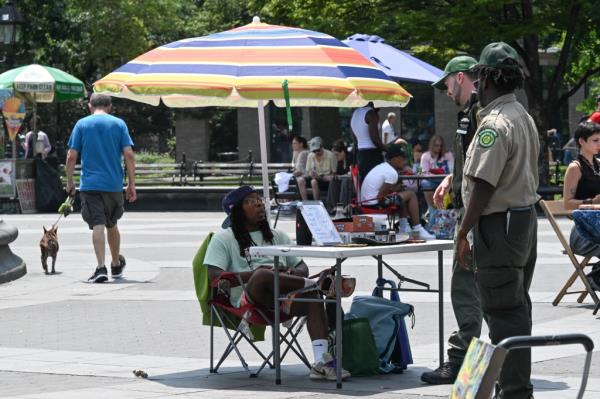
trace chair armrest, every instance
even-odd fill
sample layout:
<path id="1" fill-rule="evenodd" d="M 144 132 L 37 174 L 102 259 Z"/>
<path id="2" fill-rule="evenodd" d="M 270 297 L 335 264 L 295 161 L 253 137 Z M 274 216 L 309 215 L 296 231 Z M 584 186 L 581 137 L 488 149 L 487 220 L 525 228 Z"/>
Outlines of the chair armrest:
<path id="1" fill-rule="evenodd" d="M 221 280 L 227 280 L 231 282 L 233 282 L 240 276 L 236 273 L 230 272 L 222 272 L 210 282 L 212 288 L 217 288 L 218 286 L 218 282 Z"/>

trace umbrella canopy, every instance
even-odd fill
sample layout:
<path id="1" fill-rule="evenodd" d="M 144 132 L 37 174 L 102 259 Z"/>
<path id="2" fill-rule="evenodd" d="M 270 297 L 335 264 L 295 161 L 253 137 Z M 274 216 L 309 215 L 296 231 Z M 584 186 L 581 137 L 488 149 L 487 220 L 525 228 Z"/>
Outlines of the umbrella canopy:
<path id="1" fill-rule="evenodd" d="M 180 40 L 149 51 L 117 69 L 94 84 L 94 91 L 154 105 L 161 102 L 170 107 L 224 106 L 231 107 L 258 107 L 263 188 L 265 199 L 269 199 L 267 170 L 266 133 L 263 104 L 271 100 L 281 107 L 285 102 L 282 84 L 286 79 L 292 106 L 317 106 L 360 107 L 371 101 L 377 106 L 406 106 L 411 95 L 358 52 L 329 35 L 309 30 L 261 23 L 255 16 L 252 23 L 235 29 L 202 37 Z"/>
<path id="2" fill-rule="evenodd" d="M 389 76 L 400 81 L 406 82 L 423 83 L 427 84 L 435 82 L 443 75 L 443 71 L 403 51 L 397 49 L 386 43 L 384 39 L 376 35 L 356 34 L 343 41 L 346 44 L 357 50 L 376 65 Z"/>
<path id="3" fill-rule="evenodd" d="M 169 107 L 226 106 L 257 107 L 257 100 L 274 100 L 277 105 L 283 106 L 282 81 L 287 80 L 292 106 L 332 106 L 353 107 L 365 105 L 370 100 L 378 106 L 404 106 L 409 100 L 410 94 L 389 78 L 359 53 L 336 39 L 326 34 L 303 29 L 265 24 L 256 19 L 251 24 L 224 32 L 174 42 L 152 50 L 127 63 L 94 84 L 94 90 L 158 106 L 160 99 Z"/>
<path id="4" fill-rule="evenodd" d="M 85 96 L 85 92 L 84 85 L 82 81 L 67 73 L 58 69 L 46 66 L 35 64 L 16 68 L 0 74 L 0 90 L 5 89 L 12 90 L 23 94 L 27 97 L 41 103 L 62 102 L 81 98 Z"/>

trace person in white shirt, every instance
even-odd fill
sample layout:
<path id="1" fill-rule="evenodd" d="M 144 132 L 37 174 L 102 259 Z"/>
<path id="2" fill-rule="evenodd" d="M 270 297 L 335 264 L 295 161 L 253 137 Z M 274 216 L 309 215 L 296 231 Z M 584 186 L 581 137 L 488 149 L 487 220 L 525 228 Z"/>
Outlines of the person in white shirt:
<path id="1" fill-rule="evenodd" d="M 394 125 L 396 121 L 396 114 L 392 112 L 389 112 L 386 119 L 383 123 L 381 130 L 382 136 L 382 140 L 383 144 L 389 144 L 395 141 L 396 137 L 394 130 Z"/>
<path id="2" fill-rule="evenodd" d="M 381 136 L 379 132 L 379 118 L 377 112 L 374 108 L 371 102 L 365 107 L 359 108 L 354 111 L 351 120 L 351 126 L 357 150 L 357 156 L 356 160 L 359 168 L 359 180 L 362 182 L 370 170 L 379 164 L 384 161 L 382 153 L 386 151 L 386 145 L 382 143 Z"/>
<path id="3" fill-rule="evenodd" d="M 389 194 L 397 194 L 390 198 L 399 206 L 401 217 L 408 213 L 412 227 L 412 230 L 418 232 L 420 239 L 429 240 L 435 239 L 435 236 L 429 233 L 420 223 L 418 198 L 415 193 L 411 191 L 403 191 L 402 183 L 398 181 L 398 172 L 405 168 L 408 155 L 403 146 L 398 144 L 390 144 L 386 153 L 386 161 L 373 168 L 367 175 L 362 184 L 360 192 L 361 206 L 376 209 L 384 209 L 387 205 L 386 200 Z"/>

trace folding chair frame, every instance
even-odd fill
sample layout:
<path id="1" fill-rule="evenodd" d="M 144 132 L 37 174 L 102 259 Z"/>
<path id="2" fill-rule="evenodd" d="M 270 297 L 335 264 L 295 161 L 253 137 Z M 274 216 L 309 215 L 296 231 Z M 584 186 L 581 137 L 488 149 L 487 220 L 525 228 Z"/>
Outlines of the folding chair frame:
<path id="1" fill-rule="evenodd" d="M 217 373 L 219 368 L 232 352 L 235 352 L 244 369 L 248 374 L 250 378 L 256 378 L 261 371 L 268 365 L 272 370 L 274 367 L 270 360 L 274 355 L 274 350 L 266 357 L 244 330 L 242 322 L 238 322 L 238 318 L 227 312 L 225 306 L 215 301 L 210 301 L 211 318 L 210 335 L 210 373 Z M 298 336 L 306 323 L 306 317 L 296 317 L 292 322 L 285 333 L 280 333 L 280 341 L 286 345 L 286 347 L 281 356 L 281 362 L 290 350 L 310 369 L 311 365 L 307 358 L 298 341 Z M 215 317 L 219 322 L 229 342 L 225 350 L 216 365 L 214 365 L 214 321 Z M 243 339 L 249 343 L 254 350 L 264 361 L 256 371 L 251 371 L 245 359 L 237 346 Z M 273 326 L 273 320 L 266 315 L 267 314 L 256 306 L 252 311 L 257 313 L 264 321 L 264 325 Z M 240 276 L 235 274 L 239 282 L 248 299 L 248 294 L 245 286 L 241 280 Z M 238 323 L 237 327 L 233 333 L 227 328 L 228 322 L 232 324 Z"/>
<path id="2" fill-rule="evenodd" d="M 271 186 L 273 193 L 273 198 L 277 206 L 277 211 L 273 226 L 273 228 L 276 228 L 279 218 L 282 204 L 283 204 L 282 200 L 284 199 L 292 201 L 299 200 L 300 196 L 296 185 L 292 190 L 281 193 L 277 192 L 278 188 L 273 179 L 271 181 Z"/>
<path id="3" fill-rule="evenodd" d="M 556 307 L 566 294 L 580 294 L 577 300 L 578 303 L 582 303 L 588 293 L 596 305 L 600 304 L 600 301 L 594 290 L 590 285 L 584 273 L 584 268 L 593 265 L 590 261 L 591 257 L 584 257 L 580 262 L 574 253 L 555 219 L 555 216 L 568 216 L 572 212 L 565 210 L 562 200 L 556 201 L 547 201 L 541 200 L 540 205 L 563 247 L 563 253 L 567 255 L 575 269 L 552 303 Z M 569 291 L 569 289 L 579 277 L 586 290 L 573 291 Z"/>

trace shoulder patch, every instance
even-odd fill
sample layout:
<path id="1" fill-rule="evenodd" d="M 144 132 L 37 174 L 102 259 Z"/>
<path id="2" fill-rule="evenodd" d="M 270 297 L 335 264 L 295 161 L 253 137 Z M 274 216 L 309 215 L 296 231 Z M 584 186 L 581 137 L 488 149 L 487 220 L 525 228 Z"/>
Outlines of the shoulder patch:
<path id="1" fill-rule="evenodd" d="M 488 148 L 494 145 L 495 142 L 498 135 L 494 130 L 487 128 L 482 130 L 478 133 L 479 140 L 478 138 L 478 141 L 480 146 L 484 148 Z"/>

